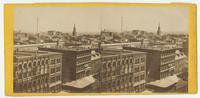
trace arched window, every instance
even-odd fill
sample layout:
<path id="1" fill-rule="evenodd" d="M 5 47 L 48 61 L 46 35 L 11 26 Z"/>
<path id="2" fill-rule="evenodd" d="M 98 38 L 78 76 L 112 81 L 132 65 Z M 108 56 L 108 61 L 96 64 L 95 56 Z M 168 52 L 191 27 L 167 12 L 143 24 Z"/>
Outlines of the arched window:
<path id="1" fill-rule="evenodd" d="M 18 70 L 22 70 L 22 64 L 19 64 L 18 69 Z"/>
<path id="2" fill-rule="evenodd" d="M 111 63 L 108 63 L 108 68 L 110 71 L 111 67 Z"/>
<path id="3" fill-rule="evenodd" d="M 48 60 L 46 60 L 46 64 L 48 64 Z"/>
<path id="4" fill-rule="evenodd" d="M 45 63 L 43 59 L 42 61 L 42 65 L 46 64 Z"/>
<path id="5" fill-rule="evenodd" d="M 40 61 L 38 61 L 38 65 L 40 66 Z"/>
<path id="6" fill-rule="evenodd" d="M 117 67 L 116 66 L 116 62 L 113 62 L 113 68 Z"/>
<path id="7" fill-rule="evenodd" d="M 27 69 L 27 64 L 26 62 L 23 66 L 23 69 Z"/>
<path id="8" fill-rule="evenodd" d="M 29 68 L 32 68 L 32 64 L 31 61 L 28 65 Z"/>
<path id="9" fill-rule="evenodd" d="M 36 62 L 34 62 L 33 65 L 33 67 L 36 67 Z"/>
<path id="10" fill-rule="evenodd" d="M 117 65 L 119 66 L 120 65 L 120 61 L 119 60 Z"/>
<path id="11" fill-rule="evenodd" d="M 130 61 L 126 60 L 126 64 L 130 63 L 128 62 Z"/>

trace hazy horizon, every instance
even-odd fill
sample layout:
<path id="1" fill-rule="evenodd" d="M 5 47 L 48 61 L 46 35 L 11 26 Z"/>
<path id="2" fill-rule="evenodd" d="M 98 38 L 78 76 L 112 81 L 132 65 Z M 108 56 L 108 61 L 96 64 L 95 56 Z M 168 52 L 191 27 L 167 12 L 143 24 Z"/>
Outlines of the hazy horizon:
<path id="1" fill-rule="evenodd" d="M 51 30 L 59 31 L 68 33 L 72 32 L 73 24 L 76 24 L 76 29 L 78 33 L 87 33 L 85 32 L 97 33 L 104 29 L 111 31 L 117 32 L 121 32 L 121 17 L 123 17 L 123 31 L 138 30 L 142 30 L 152 32 L 156 32 L 159 22 L 163 33 L 168 32 L 166 33 L 174 32 L 179 33 L 181 32 L 188 33 L 189 17 L 189 11 L 188 7 L 153 7 L 147 6 L 149 7 L 119 6 L 105 6 L 103 7 L 14 7 L 14 30 L 18 31 L 29 32 L 37 32 L 37 16 L 38 18 L 38 32 L 45 32 Z"/>

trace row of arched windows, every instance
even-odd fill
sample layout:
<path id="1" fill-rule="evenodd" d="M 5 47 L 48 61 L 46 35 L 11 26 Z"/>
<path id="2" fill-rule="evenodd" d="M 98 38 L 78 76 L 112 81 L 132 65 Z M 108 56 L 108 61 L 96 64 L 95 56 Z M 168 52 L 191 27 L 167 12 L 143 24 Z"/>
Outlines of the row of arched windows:
<path id="1" fill-rule="evenodd" d="M 47 76 L 42 76 L 44 77 L 35 78 L 37 79 L 32 79 L 31 81 L 27 81 L 18 83 L 15 81 L 14 82 L 14 91 L 17 92 L 39 92 L 41 88 L 42 89 L 46 89 L 45 88 L 47 89 L 48 87 L 48 81 L 49 81 Z"/>

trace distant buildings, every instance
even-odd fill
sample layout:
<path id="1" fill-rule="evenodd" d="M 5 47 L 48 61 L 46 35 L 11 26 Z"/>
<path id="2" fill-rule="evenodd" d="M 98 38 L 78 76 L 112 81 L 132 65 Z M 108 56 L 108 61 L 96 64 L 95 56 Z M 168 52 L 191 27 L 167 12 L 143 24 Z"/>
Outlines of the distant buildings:
<path id="1" fill-rule="evenodd" d="M 62 63 L 62 54 L 53 52 L 41 51 L 15 51 L 14 54 L 14 78 L 13 83 L 14 81 L 14 92 L 23 93 L 53 93 L 60 92 L 62 88 L 61 85 L 62 81 L 61 83 Z"/>
<path id="2" fill-rule="evenodd" d="M 30 40 L 28 45 L 15 45 L 14 63 L 14 92 L 18 92 L 22 93 L 26 92 L 30 93 L 34 92 L 41 93 L 51 93 L 63 91 L 64 92 L 127 92 L 143 92 L 147 88 L 149 90 L 154 92 L 167 91 L 173 88 L 180 79 L 175 76 L 180 73 L 181 75 L 187 65 L 188 45 L 188 40 L 182 35 L 171 35 L 161 36 L 160 24 L 158 25 L 157 34 L 150 33 L 140 30 L 134 30 L 131 32 L 123 32 L 122 35 L 107 31 L 101 31 L 101 35 L 77 35 L 75 23 L 73 27 L 72 35 L 67 34 L 57 31 L 49 31 L 46 33 L 37 34 L 30 36 L 25 33 L 19 33 L 15 36 L 15 41 L 19 42 L 26 43 L 26 40 Z M 41 51 L 34 51 L 38 49 Z M 33 36 L 38 35 L 36 38 Z"/>
<path id="3" fill-rule="evenodd" d="M 142 52 L 135 52 L 124 50 L 103 50 L 102 53 L 102 65 L 100 73 L 100 88 L 99 88 L 101 92 L 139 92 L 144 91 L 145 87 L 146 71 L 146 54 Z"/>
<path id="4" fill-rule="evenodd" d="M 14 43 L 17 44 L 26 44 L 25 40 L 26 41 L 28 41 L 29 37 L 30 36 L 26 33 L 18 32 L 14 32 L 14 37 L 13 35 L 14 39 Z"/>
<path id="5" fill-rule="evenodd" d="M 52 31 L 48 31 L 48 35 L 51 36 L 57 36 L 61 35 L 62 32 L 58 31 L 56 31 L 50 30 Z"/>
<path id="6" fill-rule="evenodd" d="M 104 30 L 102 31 L 101 32 L 101 39 L 103 40 L 107 40 L 105 41 L 109 40 L 112 40 L 113 38 L 113 32 L 109 32 L 109 31 Z"/>

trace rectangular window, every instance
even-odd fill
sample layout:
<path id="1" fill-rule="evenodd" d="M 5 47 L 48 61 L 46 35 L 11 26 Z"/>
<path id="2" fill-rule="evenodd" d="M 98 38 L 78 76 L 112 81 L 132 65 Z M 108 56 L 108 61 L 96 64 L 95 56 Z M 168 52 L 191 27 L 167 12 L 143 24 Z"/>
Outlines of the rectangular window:
<path id="1" fill-rule="evenodd" d="M 144 71 L 145 70 L 145 66 L 141 66 L 141 71 Z"/>
<path id="2" fill-rule="evenodd" d="M 135 68 L 135 71 L 136 73 L 139 72 L 139 67 Z"/>
<path id="3" fill-rule="evenodd" d="M 135 64 L 139 64 L 140 62 L 139 63 L 139 58 L 138 58 L 136 59 L 135 60 Z"/>
<path id="4" fill-rule="evenodd" d="M 56 76 L 56 80 L 59 81 L 60 81 L 60 75 L 58 76 Z"/>
<path id="5" fill-rule="evenodd" d="M 144 75 L 141 75 L 140 78 L 140 80 L 144 80 Z"/>
<path id="6" fill-rule="evenodd" d="M 59 57 L 57 60 L 57 63 L 60 63 L 61 61 L 61 59 Z"/>
<path id="7" fill-rule="evenodd" d="M 50 81 L 51 83 L 55 82 L 55 77 L 52 77 Z"/>
<path id="8" fill-rule="evenodd" d="M 139 82 L 139 76 L 136 76 L 135 78 L 135 82 Z"/>
<path id="9" fill-rule="evenodd" d="M 55 68 L 52 68 L 51 70 L 51 74 L 54 73 L 55 73 Z"/>
<path id="10" fill-rule="evenodd" d="M 57 67 L 56 70 L 56 72 L 59 72 L 60 71 L 60 67 Z"/>
<path id="11" fill-rule="evenodd" d="M 145 57 L 141 58 L 141 62 L 145 62 L 145 58 L 143 58 Z"/>
<path id="12" fill-rule="evenodd" d="M 51 60 L 51 64 L 55 64 L 55 60 Z"/>

